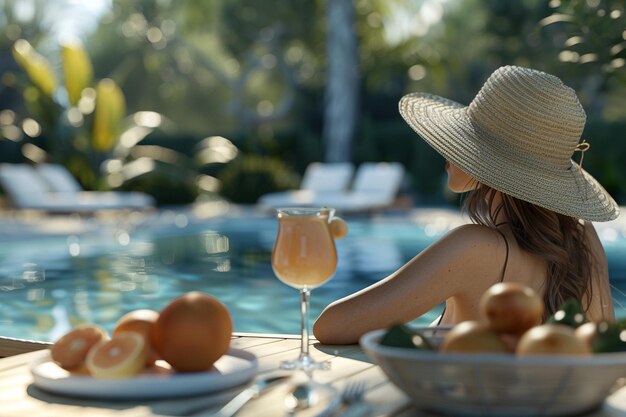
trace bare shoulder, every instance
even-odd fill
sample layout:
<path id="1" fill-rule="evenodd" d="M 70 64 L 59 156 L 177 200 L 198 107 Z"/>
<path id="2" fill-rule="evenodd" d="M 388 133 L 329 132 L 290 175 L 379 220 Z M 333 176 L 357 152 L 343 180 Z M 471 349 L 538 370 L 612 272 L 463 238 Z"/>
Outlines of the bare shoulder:
<path id="1" fill-rule="evenodd" d="M 495 230 L 486 226 L 471 224 L 467 224 L 453 229 L 425 250 L 418 256 L 425 258 L 438 261 L 446 265 L 457 265 L 464 274 L 474 269 L 478 272 L 490 275 L 489 270 L 500 270 L 500 259 L 505 253 L 505 244 L 501 235 Z"/>
<path id="2" fill-rule="evenodd" d="M 420 274 L 425 275 L 424 271 L 428 271 L 435 282 L 448 282 L 444 299 L 455 296 L 475 301 L 489 286 L 498 281 L 501 274 L 506 251 L 506 244 L 498 231 L 486 226 L 472 224 L 468 224 L 453 229 L 419 255 L 416 260 L 419 264 Z"/>
<path id="3" fill-rule="evenodd" d="M 440 239 L 440 243 L 457 247 L 463 248 L 466 250 L 476 250 L 491 249 L 502 241 L 501 235 L 495 230 L 486 226 L 474 224 L 466 224 L 453 229 Z"/>
<path id="4" fill-rule="evenodd" d="M 484 236 L 485 237 L 494 236 L 494 232 L 497 236 L 497 232 L 493 229 L 487 226 L 476 224 L 464 224 L 453 229 L 448 233 L 450 234 L 463 236 L 464 235 L 472 235 L 478 237 Z"/>

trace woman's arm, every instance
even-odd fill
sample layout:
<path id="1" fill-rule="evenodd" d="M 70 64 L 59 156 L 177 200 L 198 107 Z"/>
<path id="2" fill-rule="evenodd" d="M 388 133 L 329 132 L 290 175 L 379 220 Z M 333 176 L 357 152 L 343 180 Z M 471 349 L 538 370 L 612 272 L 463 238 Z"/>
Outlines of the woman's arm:
<path id="1" fill-rule="evenodd" d="M 480 294 L 496 281 L 501 270 L 504 257 L 504 250 L 501 238 L 495 231 L 484 226 L 472 225 L 465 225 L 453 230 L 423 251 L 399 269 L 384 279 L 360 291 L 332 303 L 319 316 L 313 327 L 314 336 L 323 344 L 348 344 L 357 343 L 360 336 L 371 330 L 384 328 L 396 323 L 404 323 L 419 317 L 450 297 L 462 298 L 470 294 L 476 300 L 470 300 L 466 303 L 476 310 Z"/>

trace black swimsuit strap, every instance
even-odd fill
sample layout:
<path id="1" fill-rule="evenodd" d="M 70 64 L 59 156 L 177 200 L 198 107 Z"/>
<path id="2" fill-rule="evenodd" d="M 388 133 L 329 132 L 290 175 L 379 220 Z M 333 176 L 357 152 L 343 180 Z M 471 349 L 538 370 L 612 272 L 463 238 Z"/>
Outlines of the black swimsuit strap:
<path id="1" fill-rule="evenodd" d="M 509 245 L 507 240 L 506 237 L 503 232 L 498 229 L 495 230 L 503 237 L 505 243 L 506 251 L 506 255 L 505 260 L 502 271 L 500 282 L 503 282 L 505 277 L 506 269 L 508 264 L 509 250 Z"/>
<path id="2" fill-rule="evenodd" d="M 500 281 L 498 282 L 503 282 L 505 277 L 506 269 L 508 264 L 509 250 L 509 246 L 508 241 L 505 236 L 503 232 L 496 228 L 495 230 L 503 237 L 505 243 L 506 253 L 505 259 L 502 271 Z M 445 304 L 442 312 L 437 323 L 438 327 L 441 323 L 443 318 L 446 310 Z M 498 225 L 495 225 L 497 226 L 505 224 L 506 223 L 502 223 Z"/>

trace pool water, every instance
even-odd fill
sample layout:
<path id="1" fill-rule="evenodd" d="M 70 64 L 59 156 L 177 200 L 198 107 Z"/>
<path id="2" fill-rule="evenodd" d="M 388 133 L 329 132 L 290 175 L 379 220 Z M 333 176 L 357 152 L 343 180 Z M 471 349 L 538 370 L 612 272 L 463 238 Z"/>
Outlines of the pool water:
<path id="1" fill-rule="evenodd" d="M 189 291 L 204 291 L 217 297 L 229 308 L 236 332 L 299 333 L 299 299 L 297 291 L 276 279 L 271 267 L 270 258 L 277 228 L 276 219 L 269 217 L 224 217 L 182 226 L 174 224 L 155 227 L 138 227 L 133 230 L 121 228 L 107 233 L 46 237 L 0 242 L 0 336 L 53 341 L 74 326 L 83 323 L 96 323 L 111 331 L 118 317 L 131 310 L 141 308 L 160 309 L 175 297 Z M 425 225 L 407 218 L 393 217 L 349 219 L 350 235 L 337 243 L 339 262 L 335 276 L 323 286 L 313 290 L 311 300 L 311 319 L 317 316 L 328 303 L 378 281 L 408 260 L 449 229 L 453 223 L 435 221 Z M 622 316 L 623 290 L 622 284 L 626 283 L 626 266 L 618 264 L 625 245 L 609 242 L 607 249 L 612 264 L 611 277 L 616 277 L 614 294 L 618 316 Z M 426 325 L 435 319 L 440 311 L 440 306 L 415 322 Z"/>

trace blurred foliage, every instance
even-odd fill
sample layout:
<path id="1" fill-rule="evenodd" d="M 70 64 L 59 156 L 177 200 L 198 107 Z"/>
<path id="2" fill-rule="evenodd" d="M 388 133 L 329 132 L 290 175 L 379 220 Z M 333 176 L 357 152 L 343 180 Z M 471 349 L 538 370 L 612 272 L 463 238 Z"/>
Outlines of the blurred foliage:
<path id="1" fill-rule="evenodd" d="M 121 132 L 123 118 L 125 114 L 125 101 L 123 93 L 115 83 L 109 79 L 94 81 L 92 77 L 92 67 L 88 55 L 79 42 L 67 42 L 61 45 L 61 60 L 64 76 L 62 83 L 57 77 L 49 60 L 43 56 L 25 39 L 17 39 L 13 45 L 13 59 L 23 71 L 15 73 L 16 89 L 22 93 L 23 104 L 29 117 L 24 117 L 21 126 L 24 135 L 36 138 L 42 135 L 46 140 L 32 143 L 23 152 L 25 157 L 36 163 L 46 161 L 63 164 L 76 173 L 83 184 L 89 188 L 101 188 L 99 169 L 100 164 L 113 149 Z M 18 124 L 11 124 L 17 128 Z"/>
<path id="2" fill-rule="evenodd" d="M 13 74 L 18 68 L 17 64 L 12 56 L 12 47 L 14 42 L 21 38 L 28 39 L 32 44 L 36 44 L 46 37 L 49 27 L 43 19 L 47 0 L 37 0 L 33 1 L 34 13 L 28 18 L 18 17 L 16 14 L 16 4 L 21 0 L 4 0 L 0 2 L 0 75 L 1 79 L 0 94 L 0 111 L 9 107 L 9 103 L 15 103 L 19 101 L 19 92 L 11 87 L 17 82 Z"/>
<path id="3" fill-rule="evenodd" d="M 284 163 L 280 159 L 253 155 L 246 155 L 232 161 L 229 165 L 222 170 L 219 177 L 222 183 L 223 187 L 222 195 L 231 201 L 236 203 L 247 204 L 254 204 L 260 196 L 269 192 L 287 190 L 287 189 L 296 188 L 299 183 L 300 178 L 292 174 L 286 175 L 288 171 Z"/>
<path id="4" fill-rule="evenodd" d="M 97 73 L 108 74 L 119 83 L 127 94 L 129 109 L 153 109 L 178 122 L 179 143 L 173 148 L 189 147 L 183 143 L 187 137 L 210 134 L 225 134 L 247 155 L 269 155 L 286 161 L 282 175 L 292 177 L 303 170 L 309 162 L 321 159 L 322 151 L 315 134 L 321 127 L 319 98 L 324 80 L 319 70 L 323 63 L 324 40 L 322 24 L 321 13 L 319 2 L 303 1 L 277 3 L 270 15 L 266 11 L 266 5 L 255 2 L 233 0 L 226 2 L 187 2 L 115 1 L 111 12 L 89 40 Z M 220 166 L 200 166 L 200 172 L 211 176 L 219 174 Z M 236 180 L 220 184 L 223 195 L 231 195 L 229 188 Z M 269 185 L 274 184 L 280 188 L 280 182 L 270 181 Z"/>
<path id="5" fill-rule="evenodd" d="M 116 82 L 110 78 L 94 79 L 94 67 L 88 54 L 78 40 L 64 41 L 60 46 L 60 71 L 54 67 L 54 61 L 43 56 L 26 39 L 16 39 L 9 47 L 12 52 L 11 61 L 18 64 L 3 74 L 3 85 L 21 94 L 21 100 L 7 100 L 13 109 L 3 108 L 0 113 L 0 127 L 3 137 L 13 142 L 2 148 L 11 152 L 4 153 L 6 161 L 15 162 L 28 161 L 32 163 L 51 162 L 66 165 L 86 189 L 100 189 L 117 188 L 130 190 L 136 189 L 152 193 L 160 204 L 192 202 L 200 192 L 215 193 L 217 186 L 205 175 L 198 175 L 197 167 L 192 164 L 193 160 L 154 143 L 147 146 L 141 142 L 155 132 L 165 132 L 171 125 L 157 112 L 138 111 L 130 115 L 126 114 L 126 97 Z M 14 13 L 16 3 L 10 1 L 3 3 L 8 27 L 22 28 Z M 57 72 L 63 73 L 60 83 Z M 202 163 L 212 164 L 210 158 Z M 21 29 L 13 32 L 23 33 Z"/>
<path id="6" fill-rule="evenodd" d="M 538 23 L 555 40 L 559 61 L 563 62 L 566 70 L 564 80 L 578 90 L 584 106 L 588 112 L 601 114 L 606 120 L 616 120 L 623 119 L 626 106 L 626 98 L 624 93 L 626 89 L 626 5 L 623 0 L 551 0 L 550 4 L 553 8 L 553 13 Z"/>
<path id="7" fill-rule="evenodd" d="M 148 109 L 159 111 L 172 120 L 180 120 L 179 127 L 183 131 L 204 133 L 215 130 L 238 133 L 271 123 L 271 128 L 278 129 L 284 125 L 283 119 L 295 114 L 292 109 L 295 97 L 294 89 L 306 78 L 315 73 L 315 69 L 308 68 L 306 61 L 317 59 L 319 51 L 311 53 L 301 37 L 309 33 L 304 23 L 318 20 L 301 13 L 312 9 L 316 1 L 282 2 L 283 6 L 272 8 L 272 14 L 266 13 L 266 5 L 254 2 L 237 1 L 187 2 L 134 0 L 130 1 L 115 1 L 110 15 L 104 18 L 99 28 L 89 40 L 97 73 L 108 74 L 121 85 L 129 98 L 129 108 L 133 110 Z M 298 33 L 291 33 L 297 27 Z M 164 108 L 154 108 L 166 104 Z"/>
<path id="8" fill-rule="evenodd" d="M 583 73 L 591 74 L 598 73 L 602 75 L 604 82 L 616 77 L 620 83 L 626 83 L 626 72 L 624 68 L 626 63 L 626 5 L 623 0 L 551 0 L 550 5 L 554 7 L 554 13 L 539 22 L 543 27 L 555 26 L 566 36 L 560 45 L 559 59 L 563 62 L 573 63 L 572 69 L 577 68 Z"/>
<path id="9" fill-rule="evenodd" d="M 120 123 L 125 126 L 112 151 L 99 162 L 110 184 L 119 188 L 144 188 L 164 202 L 190 202 L 198 192 L 216 192 L 236 202 L 254 202 L 259 193 L 292 187 L 309 162 L 323 159 L 322 135 L 326 57 L 325 0 L 264 1 L 236 0 L 215 0 L 207 2 L 182 2 L 171 0 L 112 0 L 112 9 L 102 17 L 96 30 L 85 39 L 95 80 L 111 79 L 123 92 L 129 116 Z M 442 159 L 412 132 L 399 116 L 396 105 L 401 96 L 411 91 L 428 91 L 468 105 L 493 69 L 506 64 L 529 66 L 555 74 L 577 90 L 590 119 L 584 134 L 593 147 L 584 164 L 617 198 L 626 198 L 626 177 L 621 164 L 626 147 L 622 141 L 626 111 L 624 5 L 623 0 L 414 0 L 354 0 L 359 50 L 361 111 L 358 130 L 353 143 L 355 165 L 365 161 L 402 161 L 420 202 L 444 201 Z M 19 21 L 12 13 L 13 0 L 0 0 L 4 11 L 2 27 L 9 39 L 0 39 L 3 88 L 0 92 L 1 104 L 15 111 L 15 127 L 32 114 L 14 99 L 23 81 L 11 56 L 6 53 L 20 37 L 36 46 L 45 39 L 47 27 L 42 15 L 57 2 L 35 1 L 37 13 L 29 22 Z M 45 125 L 37 119 L 51 147 L 68 124 Z M 43 50 L 59 80 L 61 75 L 59 60 Z M 65 81 L 69 103 L 75 103 L 77 88 Z M 57 117 L 41 98 L 42 114 Z M 159 124 L 148 122 L 158 114 Z M 182 190 L 180 198 L 174 197 L 174 190 Z"/>
<path id="10" fill-rule="evenodd" d="M 603 120 L 596 118 L 587 122 L 583 136 L 585 138 L 590 138 L 591 148 L 586 153 L 584 161 L 584 169 L 591 173 L 599 181 L 616 200 L 622 204 L 626 203 L 626 165 L 622 162 L 626 160 L 626 121 L 608 123 Z"/>

